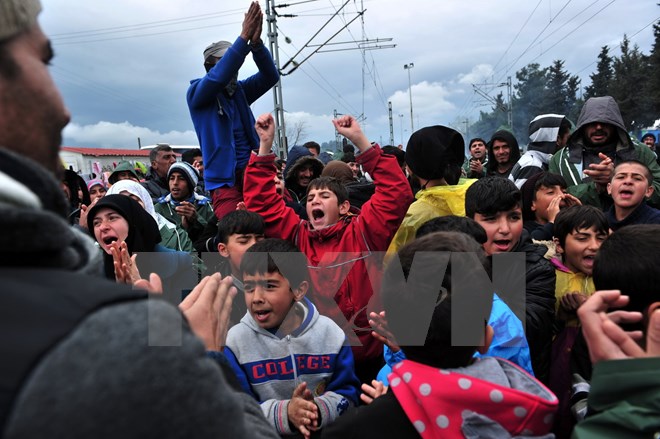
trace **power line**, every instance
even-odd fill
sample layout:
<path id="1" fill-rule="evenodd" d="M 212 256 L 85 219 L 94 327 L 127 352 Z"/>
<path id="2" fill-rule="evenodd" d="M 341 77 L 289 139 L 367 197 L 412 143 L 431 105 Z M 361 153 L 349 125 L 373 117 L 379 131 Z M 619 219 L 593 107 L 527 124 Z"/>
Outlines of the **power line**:
<path id="1" fill-rule="evenodd" d="M 521 27 L 503 54 L 493 68 L 493 70 L 495 70 L 499 64 L 506 55 L 512 46 L 520 35 L 523 30 L 540 5 L 543 0 L 539 0 L 539 1 L 535 7 Z"/>

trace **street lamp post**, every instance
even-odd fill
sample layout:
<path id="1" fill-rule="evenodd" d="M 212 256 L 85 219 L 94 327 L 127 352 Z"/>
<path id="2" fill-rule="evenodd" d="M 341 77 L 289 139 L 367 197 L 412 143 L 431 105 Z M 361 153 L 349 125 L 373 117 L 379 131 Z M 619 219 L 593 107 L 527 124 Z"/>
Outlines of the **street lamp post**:
<path id="1" fill-rule="evenodd" d="M 411 133 L 415 132 L 414 131 L 413 114 L 412 92 L 411 83 L 411 79 L 410 70 L 414 67 L 414 63 L 410 62 L 412 63 L 409 63 L 404 65 L 404 69 L 408 71 L 409 90 L 410 106 L 410 115 L 411 129 Z"/>

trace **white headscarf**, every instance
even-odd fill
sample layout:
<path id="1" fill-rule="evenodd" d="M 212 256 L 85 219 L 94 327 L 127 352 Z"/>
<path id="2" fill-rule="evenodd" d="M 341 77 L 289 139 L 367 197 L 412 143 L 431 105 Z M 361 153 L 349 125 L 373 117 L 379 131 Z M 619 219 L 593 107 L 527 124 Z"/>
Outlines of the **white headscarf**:
<path id="1" fill-rule="evenodd" d="M 111 186 L 106 195 L 117 194 L 121 194 L 121 192 L 126 191 L 138 197 L 142 202 L 146 211 L 157 221 L 159 228 L 166 227 L 171 229 L 177 226 L 155 211 L 154 205 L 151 197 L 145 188 L 139 183 L 132 180 L 120 180 Z"/>

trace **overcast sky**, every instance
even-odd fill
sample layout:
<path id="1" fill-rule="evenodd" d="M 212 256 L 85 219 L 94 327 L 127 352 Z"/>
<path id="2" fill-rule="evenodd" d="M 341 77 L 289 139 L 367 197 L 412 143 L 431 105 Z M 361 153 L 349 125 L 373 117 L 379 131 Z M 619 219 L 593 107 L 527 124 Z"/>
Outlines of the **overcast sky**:
<path id="1" fill-rule="evenodd" d="M 506 87 L 496 87 L 531 62 L 547 67 L 556 59 L 565 60 L 565 68 L 588 84 L 602 46 L 609 45 L 611 55 L 619 56 L 619 45 L 625 33 L 647 55 L 654 44 L 652 24 L 660 18 L 660 9 L 654 0 L 351 0 L 310 44 L 321 44 L 356 16 L 358 9 L 365 8 L 364 23 L 358 18 L 331 41 L 337 43 L 320 50 L 354 48 L 360 40 L 393 39 L 370 44 L 397 47 L 366 51 L 364 61 L 360 50 L 316 52 L 294 72 L 282 78 L 283 101 L 289 127 L 302 124 L 306 134 L 299 142 L 314 140 L 321 142 L 335 138 L 330 120 L 334 112 L 364 116 L 363 128 L 370 140 L 385 144 L 391 142 L 387 103 L 392 101 L 394 144 L 405 143 L 411 132 L 409 86 L 410 75 L 415 129 L 440 123 L 464 130 L 464 120 L 476 121 L 480 110 L 491 111 L 487 101 L 473 91 L 474 83 L 494 97 L 500 90 L 506 95 Z M 204 75 L 202 50 L 212 41 L 235 39 L 240 33 L 243 16 L 250 1 L 168 0 L 42 0 L 41 26 L 53 42 L 56 55 L 51 71 L 73 116 L 65 131 L 64 146 L 136 148 L 139 137 L 143 146 L 161 142 L 196 146 L 197 140 L 184 97 L 190 80 Z M 283 67 L 347 0 L 291 0 L 292 7 L 276 9 L 279 14 L 296 14 L 295 18 L 278 17 L 280 60 Z M 252 106 L 255 116 L 273 110 L 273 94 L 269 91 Z M 241 79 L 257 70 L 249 57 L 239 73 Z M 318 47 L 304 49 L 296 59 L 299 63 Z M 266 24 L 262 38 L 267 41 Z M 412 70 L 403 68 L 413 62 Z"/>

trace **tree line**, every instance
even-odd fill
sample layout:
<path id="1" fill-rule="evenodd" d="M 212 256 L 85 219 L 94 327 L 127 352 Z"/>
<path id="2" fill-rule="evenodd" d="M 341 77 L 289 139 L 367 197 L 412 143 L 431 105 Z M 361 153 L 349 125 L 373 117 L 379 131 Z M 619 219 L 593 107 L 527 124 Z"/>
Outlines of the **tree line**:
<path id="1" fill-rule="evenodd" d="M 653 26 L 654 42 L 651 53 L 647 55 L 641 52 L 637 45 L 631 45 L 627 35 L 620 44 L 621 52 L 620 56 L 611 56 L 609 46 L 603 46 L 598 56 L 596 71 L 590 75 L 591 84 L 584 88 L 584 93 L 580 95 L 581 86 L 579 77 L 566 71 L 563 60 L 555 60 L 550 66 L 542 68 L 538 63 L 531 63 L 516 72 L 511 101 L 512 107 L 513 133 L 522 146 L 527 143 L 529 122 L 538 114 L 549 113 L 564 114 L 575 124 L 583 104 L 589 97 L 610 95 L 617 101 L 627 128 L 638 137 L 643 129 L 653 125 L 656 120 L 660 119 L 660 22 Z M 500 129 L 509 129 L 507 115 L 509 106 L 500 92 L 496 97 L 490 112 L 480 111 L 479 120 L 469 127 L 470 137 L 482 137 L 488 140 L 491 134 Z"/>

